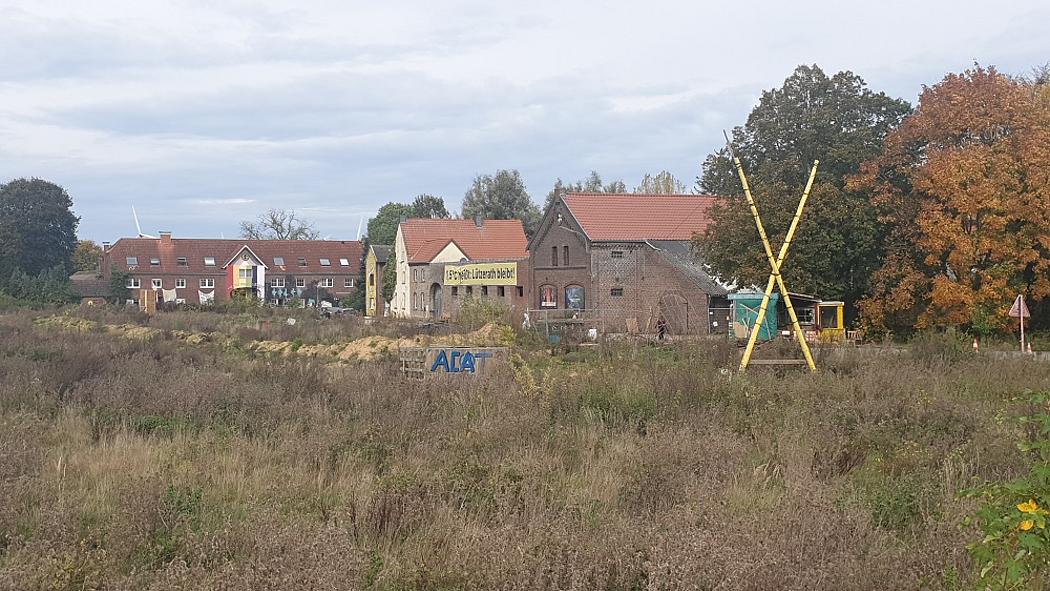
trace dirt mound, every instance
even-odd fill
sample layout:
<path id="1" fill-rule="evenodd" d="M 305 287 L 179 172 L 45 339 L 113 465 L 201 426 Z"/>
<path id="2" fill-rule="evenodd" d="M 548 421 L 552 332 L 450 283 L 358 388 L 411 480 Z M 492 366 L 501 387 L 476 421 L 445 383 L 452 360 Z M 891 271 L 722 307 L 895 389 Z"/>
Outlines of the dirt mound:
<path id="1" fill-rule="evenodd" d="M 42 327 L 84 332 L 88 332 L 94 330 L 98 327 L 98 323 L 93 321 L 71 316 L 49 316 L 35 319 L 34 323 Z"/>
<path id="2" fill-rule="evenodd" d="M 393 338 L 382 336 L 365 337 L 348 343 L 303 345 L 290 341 L 251 341 L 239 346 L 248 351 L 265 354 L 282 355 L 300 355 L 306 357 L 336 359 L 344 361 L 372 361 L 384 356 L 397 354 L 398 350 L 403 348 L 437 346 L 506 346 L 513 343 L 514 334 L 510 327 L 494 323 L 490 323 L 470 333 L 445 335 L 436 337 L 418 335 L 413 337 Z M 65 330 L 88 331 L 101 329 L 108 333 L 131 339 L 146 340 L 165 332 L 159 329 L 131 324 L 111 325 L 100 325 L 96 322 L 71 316 L 50 316 L 34 321 L 40 326 Z M 209 343 L 231 342 L 219 333 L 195 333 L 177 330 L 170 333 L 176 340 L 198 346 Z"/>

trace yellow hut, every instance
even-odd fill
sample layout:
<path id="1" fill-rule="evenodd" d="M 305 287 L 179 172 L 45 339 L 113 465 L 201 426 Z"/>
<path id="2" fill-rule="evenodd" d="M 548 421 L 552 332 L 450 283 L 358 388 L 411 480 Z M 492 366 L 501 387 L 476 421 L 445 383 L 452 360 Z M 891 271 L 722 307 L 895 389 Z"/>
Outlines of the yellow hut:
<path id="1" fill-rule="evenodd" d="M 369 317 L 383 316 L 385 312 L 385 302 L 383 298 L 382 280 L 383 272 L 391 250 L 391 246 L 379 245 L 370 245 L 366 256 L 365 267 L 365 315 Z"/>
<path id="2" fill-rule="evenodd" d="M 844 302 L 840 301 L 822 301 L 817 304 L 818 311 L 817 318 L 817 329 L 819 333 L 819 337 L 822 342 L 834 342 L 839 343 L 844 342 L 846 337 L 844 321 Z"/>

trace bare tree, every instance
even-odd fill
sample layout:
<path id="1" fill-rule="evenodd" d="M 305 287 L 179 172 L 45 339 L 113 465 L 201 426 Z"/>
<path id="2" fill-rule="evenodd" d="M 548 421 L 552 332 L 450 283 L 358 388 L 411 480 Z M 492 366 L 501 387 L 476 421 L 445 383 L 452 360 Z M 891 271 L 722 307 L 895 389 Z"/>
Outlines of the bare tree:
<path id="1" fill-rule="evenodd" d="M 317 240 L 320 235 L 311 222 L 298 217 L 293 210 L 271 209 L 259 216 L 255 222 L 246 220 L 241 222 L 240 227 L 242 237 L 246 239 L 259 240 Z"/>

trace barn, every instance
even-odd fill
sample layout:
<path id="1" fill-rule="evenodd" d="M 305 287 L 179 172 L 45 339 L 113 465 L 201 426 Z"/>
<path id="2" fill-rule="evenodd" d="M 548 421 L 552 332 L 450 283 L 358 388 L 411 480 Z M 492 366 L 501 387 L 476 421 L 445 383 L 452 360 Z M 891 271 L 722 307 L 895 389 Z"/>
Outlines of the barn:
<path id="1" fill-rule="evenodd" d="M 672 335 L 697 335 L 727 332 L 728 290 L 709 274 L 704 264 L 693 255 L 691 239 L 709 224 L 709 210 L 718 198 L 706 195 L 673 195 L 569 193 L 552 202 L 529 244 L 532 296 L 530 317 L 539 322 L 555 318 L 579 318 L 605 332 L 652 332 L 660 318 L 665 321 Z"/>

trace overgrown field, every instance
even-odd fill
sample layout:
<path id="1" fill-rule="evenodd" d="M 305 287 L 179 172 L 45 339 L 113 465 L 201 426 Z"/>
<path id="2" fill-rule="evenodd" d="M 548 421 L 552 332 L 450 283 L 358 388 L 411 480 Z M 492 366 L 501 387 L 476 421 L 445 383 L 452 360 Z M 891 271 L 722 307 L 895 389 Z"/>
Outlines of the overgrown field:
<path id="1" fill-rule="evenodd" d="M 407 382 L 397 378 L 395 361 L 334 363 L 184 342 L 163 332 L 136 339 L 97 329 L 71 331 L 33 322 L 29 314 L 0 315 L 0 589 L 792 589 L 803 590 L 966 589 L 973 571 L 964 547 L 979 534 L 959 524 L 975 506 L 955 493 L 976 481 L 1006 479 L 1023 471 L 1016 441 L 1027 435 L 1014 418 L 1031 410 L 1020 398 L 1026 389 L 1050 389 L 1050 365 L 1023 360 L 995 362 L 956 352 L 942 358 L 932 346 L 894 357 L 849 356 L 825 361 L 822 373 L 730 375 L 721 370 L 736 352 L 720 341 L 662 349 L 625 344 L 552 358 L 546 351 L 523 349 L 513 368 L 483 380 Z"/>

